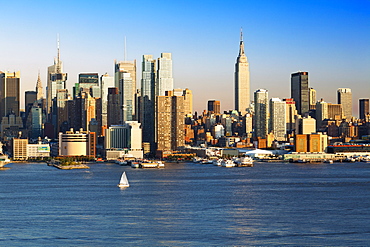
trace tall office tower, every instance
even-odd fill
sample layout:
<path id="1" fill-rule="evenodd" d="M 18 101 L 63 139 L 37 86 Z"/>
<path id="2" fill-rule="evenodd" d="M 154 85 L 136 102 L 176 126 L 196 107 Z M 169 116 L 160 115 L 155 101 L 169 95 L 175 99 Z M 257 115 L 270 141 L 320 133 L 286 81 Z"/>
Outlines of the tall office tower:
<path id="1" fill-rule="evenodd" d="M 308 72 L 296 72 L 298 73 L 293 73 L 291 76 L 291 98 L 293 98 L 296 104 L 296 109 L 297 107 L 298 114 L 302 115 L 305 113 L 309 112 L 309 108 L 310 100 L 309 96 L 308 79 Z"/>
<path id="2" fill-rule="evenodd" d="M 272 98 L 270 101 L 270 130 L 269 132 L 274 134 L 275 139 L 278 141 L 286 141 L 286 102 L 278 98 Z"/>
<path id="3" fill-rule="evenodd" d="M 38 74 L 38 77 L 36 85 L 37 100 L 39 101 L 43 99 L 44 97 L 42 84 L 40 76 L 40 71 Z"/>
<path id="4" fill-rule="evenodd" d="M 88 93 L 81 92 L 82 108 L 82 119 L 81 124 L 83 129 L 85 130 L 89 130 L 89 126 L 90 122 L 92 119 L 96 119 L 96 98 L 93 97 Z"/>
<path id="5" fill-rule="evenodd" d="M 170 53 L 161 53 L 161 57 L 159 58 L 158 59 L 157 78 L 156 87 L 156 96 L 165 96 L 165 92 L 168 91 L 172 91 L 174 88 L 174 86 L 172 74 L 172 54 Z"/>
<path id="6" fill-rule="evenodd" d="M 286 127 L 287 133 L 292 133 L 292 132 L 295 128 L 295 116 L 298 115 L 295 104 L 294 100 L 290 98 L 283 99 L 284 102 L 285 100 L 286 106 Z"/>
<path id="7" fill-rule="evenodd" d="M 367 115 L 369 114 L 369 99 L 367 98 L 362 98 L 364 99 L 359 99 L 359 118 L 365 120 Z"/>
<path id="8" fill-rule="evenodd" d="M 268 91 L 264 89 L 258 89 L 258 90 L 254 92 L 254 112 L 255 110 L 254 119 L 254 132 L 255 130 L 254 136 L 257 138 L 262 138 L 264 139 L 268 133 L 268 118 L 269 110 Z"/>
<path id="9" fill-rule="evenodd" d="M 312 88 L 309 88 L 309 108 L 310 110 L 315 109 L 316 105 L 316 90 Z"/>
<path id="10" fill-rule="evenodd" d="M 42 123 L 43 112 L 42 108 L 38 106 L 33 106 L 31 109 L 32 122 L 31 127 L 31 138 L 35 139 L 43 136 L 43 121 Z"/>
<path id="11" fill-rule="evenodd" d="M 154 154 L 155 146 L 155 101 L 156 67 L 156 61 L 152 55 L 143 55 L 142 66 L 141 94 L 140 101 L 140 109 L 139 120 L 142 124 L 143 142 L 150 143 L 150 152 Z"/>
<path id="12" fill-rule="evenodd" d="M 188 117 L 192 117 L 193 109 L 193 95 L 191 90 L 187 88 L 183 90 L 184 102 L 184 111 L 186 116 Z"/>
<path id="13" fill-rule="evenodd" d="M 56 97 L 57 91 L 57 90 L 66 88 L 67 74 L 68 73 L 63 73 L 63 64 L 61 60 L 60 62 L 60 53 L 59 40 L 58 38 L 57 54 L 57 58 L 53 60 L 55 61 L 53 65 L 48 67 L 47 88 L 46 87 L 47 95 L 47 103 L 46 101 L 47 109 L 47 114 L 51 114 L 53 105 L 52 100 Z"/>
<path id="14" fill-rule="evenodd" d="M 207 110 L 209 113 L 220 114 L 220 101 L 213 100 L 209 100 L 208 103 Z"/>
<path id="15" fill-rule="evenodd" d="M 166 96 L 157 96 L 156 113 L 156 128 L 157 146 L 157 150 L 168 151 L 173 150 L 177 150 L 179 146 L 184 146 L 185 142 L 185 137 L 184 133 L 185 125 L 184 97 L 185 96 L 175 96 L 173 91 L 168 91 Z"/>
<path id="16" fill-rule="evenodd" d="M 20 111 L 20 71 L 11 73 L 7 72 L 0 72 L 0 117 L 8 116 L 10 114 L 14 114 L 18 118 Z"/>
<path id="17" fill-rule="evenodd" d="M 119 90 L 119 94 L 120 96 L 119 101 L 121 108 L 121 123 L 128 121 L 132 121 L 135 114 L 135 106 L 136 80 L 136 60 L 132 61 L 133 62 L 127 61 L 115 63 L 115 85 Z"/>
<path id="18" fill-rule="evenodd" d="M 92 97 L 100 98 L 101 97 L 101 93 L 99 83 L 99 78 L 98 73 L 80 73 L 79 76 L 79 81 L 75 89 L 75 96 L 79 95 L 82 89 L 87 89 Z"/>
<path id="19" fill-rule="evenodd" d="M 101 109 L 102 113 L 101 116 L 101 120 L 102 126 L 108 125 L 107 124 L 107 116 L 108 92 L 108 88 L 113 88 L 115 87 L 114 78 L 105 73 L 105 74 L 100 77 L 101 93 Z"/>
<path id="20" fill-rule="evenodd" d="M 31 110 L 34 104 L 36 103 L 37 106 L 37 92 L 35 91 L 26 91 L 25 94 L 25 112 L 23 120 L 25 129 L 29 129 L 32 124 L 32 119 Z"/>
<path id="21" fill-rule="evenodd" d="M 53 118 L 54 122 L 53 123 L 56 128 L 56 136 L 57 136 L 59 132 L 64 132 L 69 129 L 68 122 L 69 118 L 68 105 L 67 103 L 70 98 L 69 97 L 68 90 L 66 89 L 58 89 L 57 92 L 56 97 L 52 100 L 56 103 L 54 104 L 57 106 L 52 108 L 56 110 L 54 111 L 53 112 Z M 67 126 L 63 128 L 64 125 L 68 125 Z M 75 114 L 75 112 L 72 113 Z"/>
<path id="22" fill-rule="evenodd" d="M 120 116 L 121 112 L 120 109 L 121 109 L 119 101 L 119 92 L 118 88 L 114 87 L 115 88 L 108 88 L 108 96 L 107 115 L 107 123 L 108 127 L 113 126 L 111 125 L 116 125 L 120 124 L 121 114 Z"/>
<path id="23" fill-rule="evenodd" d="M 346 119 L 349 120 L 352 118 L 352 96 L 351 89 L 347 88 L 339 88 L 337 91 L 337 103 L 342 105 L 342 107 L 343 113 Z"/>
<path id="24" fill-rule="evenodd" d="M 31 106 L 32 108 L 32 106 L 37 100 L 37 92 L 35 91 L 25 91 L 25 104 L 26 110 L 30 104 Z"/>
<path id="25" fill-rule="evenodd" d="M 239 54 L 236 61 L 235 68 L 235 109 L 241 113 L 241 115 L 245 115 L 247 112 L 247 110 L 250 106 L 250 80 L 249 63 L 244 51 L 244 45 L 243 41 L 242 32 L 241 33 L 239 50 Z"/>

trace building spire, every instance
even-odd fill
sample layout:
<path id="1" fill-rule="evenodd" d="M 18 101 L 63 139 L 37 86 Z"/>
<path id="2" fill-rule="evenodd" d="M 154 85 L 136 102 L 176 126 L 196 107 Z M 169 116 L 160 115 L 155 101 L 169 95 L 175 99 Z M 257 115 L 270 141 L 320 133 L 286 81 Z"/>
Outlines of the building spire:
<path id="1" fill-rule="evenodd" d="M 40 69 L 38 72 L 38 77 L 36 87 L 37 100 L 39 100 L 43 98 L 43 91 L 42 93 L 43 87 L 42 89 L 42 84 L 40 76 Z"/>
<path id="2" fill-rule="evenodd" d="M 239 53 L 239 57 L 241 56 L 245 56 L 244 48 L 243 35 L 242 29 L 241 27 L 240 36 L 240 46 Z"/>
<path id="3" fill-rule="evenodd" d="M 61 73 L 60 62 L 60 45 L 59 34 L 57 34 L 57 62 L 56 67 L 57 73 Z"/>

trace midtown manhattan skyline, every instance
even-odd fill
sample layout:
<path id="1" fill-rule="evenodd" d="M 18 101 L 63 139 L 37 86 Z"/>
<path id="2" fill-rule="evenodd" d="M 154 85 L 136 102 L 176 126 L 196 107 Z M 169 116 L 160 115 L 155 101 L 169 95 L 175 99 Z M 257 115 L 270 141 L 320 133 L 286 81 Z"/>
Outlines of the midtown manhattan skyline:
<path id="1" fill-rule="evenodd" d="M 148 54 L 158 58 L 162 52 L 172 52 L 174 88 L 190 88 L 194 95 L 194 112 L 206 109 L 208 99 L 221 100 L 221 110 L 234 109 L 234 68 L 239 49 L 240 28 L 243 28 L 244 47 L 250 68 L 250 83 L 251 93 L 260 88 L 268 89 L 270 97 L 290 98 L 290 73 L 301 71 L 309 71 L 309 85 L 317 91 L 317 99 L 323 98 L 328 102 L 336 103 L 336 92 L 338 88 L 351 88 L 353 95 L 353 114 L 358 115 L 358 98 L 370 98 L 370 93 L 368 72 L 370 67 L 370 31 L 370 1 L 310 1 L 303 3 L 288 1 L 277 3 L 270 1 L 259 3 L 244 1 L 233 1 L 226 3 L 206 1 L 199 2 L 191 1 L 184 3 L 153 3 L 149 1 L 112 1 L 105 3 L 82 1 L 66 1 L 62 3 L 16 1 L 2 3 L 2 8 L 16 11 L 3 11 L 0 20 L 4 24 L 3 37 L 0 41 L 2 53 L 0 57 L 0 70 L 21 71 L 21 97 L 23 103 L 24 91 L 35 90 L 39 70 L 45 95 L 47 67 L 53 64 L 57 47 L 57 34 L 60 35 L 61 58 L 65 71 L 68 75 L 67 88 L 71 91 L 73 83 L 77 82 L 79 73 L 92 72 L 114 74 L 114 60 L 120 61 L 124 60 L 124 39 L 127 38 L 126 58 L 130 61 L 137 59 L 137 83 L 141 78 L 141 57 Z"/>

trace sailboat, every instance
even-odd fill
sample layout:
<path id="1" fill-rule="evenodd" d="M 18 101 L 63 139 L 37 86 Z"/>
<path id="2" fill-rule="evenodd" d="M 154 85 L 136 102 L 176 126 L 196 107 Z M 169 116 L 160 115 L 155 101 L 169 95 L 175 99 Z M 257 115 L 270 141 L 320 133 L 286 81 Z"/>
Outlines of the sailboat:
<path id="1" fill-rule="evenodd" d="M 123 172 L 121 176 L 121 178 L 119 184 L 117 186 L 121 188 L 129 187 L 129 183 L 125 172 Z"/>

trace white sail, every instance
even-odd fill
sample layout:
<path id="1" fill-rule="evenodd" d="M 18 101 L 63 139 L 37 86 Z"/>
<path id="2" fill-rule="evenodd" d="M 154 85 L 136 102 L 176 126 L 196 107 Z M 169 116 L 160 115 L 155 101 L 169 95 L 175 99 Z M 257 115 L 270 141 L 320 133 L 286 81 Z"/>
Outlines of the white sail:
<path id="1" fill-rule="evenodd" d="M 129 183 L 125 172 L 123 172 L 121 176 L 120 183 L 119 181 L 118 187 L 129 187 Z"/>

